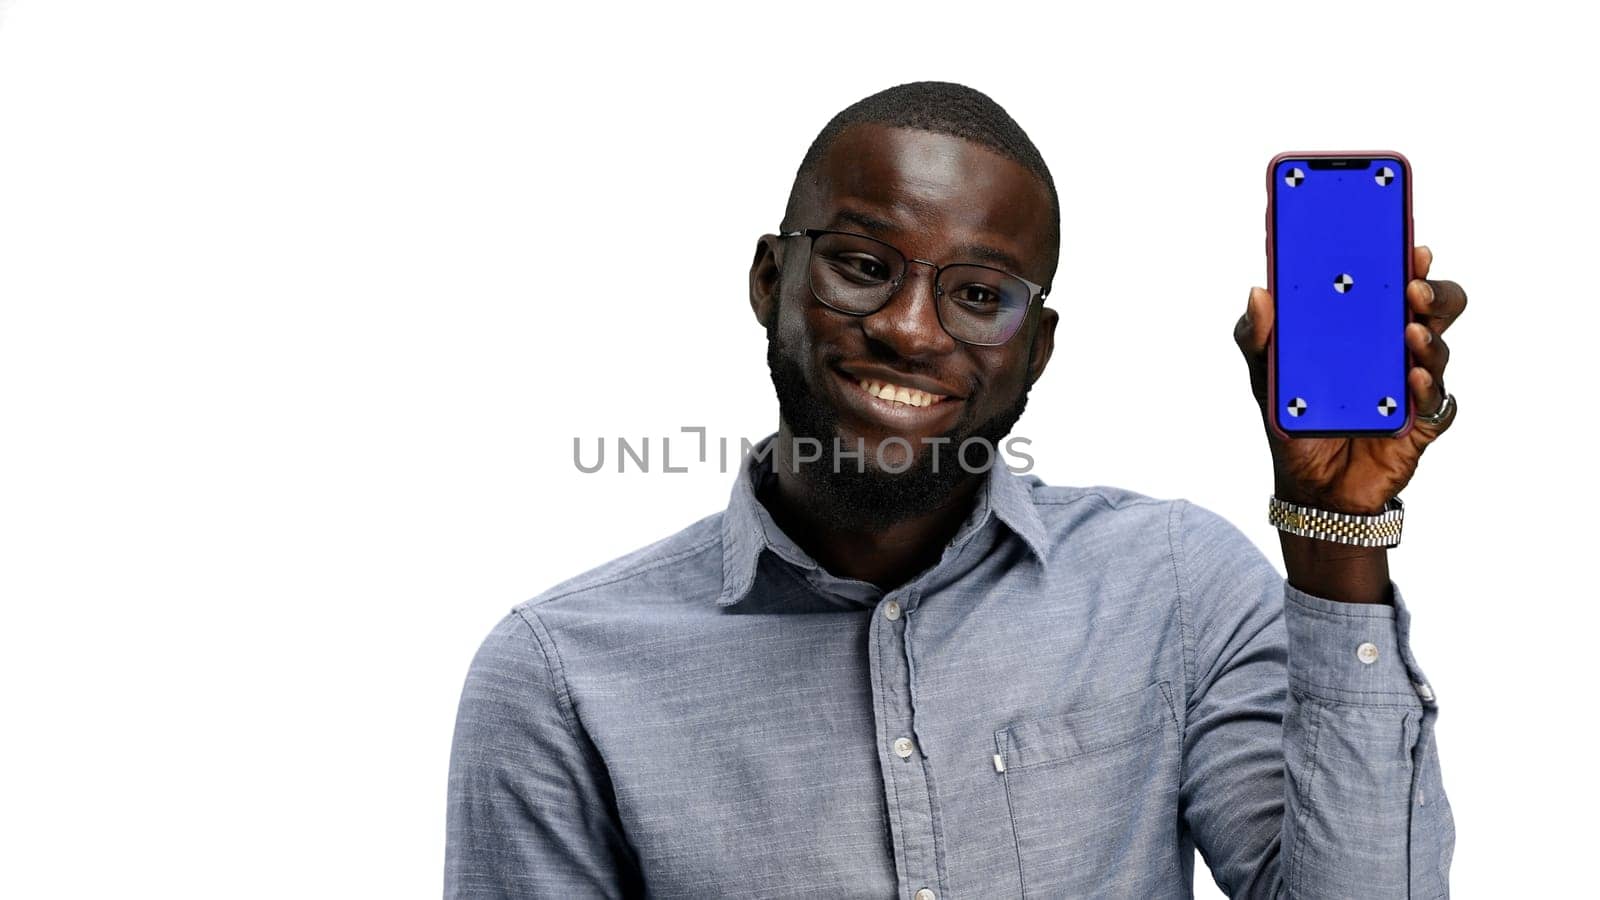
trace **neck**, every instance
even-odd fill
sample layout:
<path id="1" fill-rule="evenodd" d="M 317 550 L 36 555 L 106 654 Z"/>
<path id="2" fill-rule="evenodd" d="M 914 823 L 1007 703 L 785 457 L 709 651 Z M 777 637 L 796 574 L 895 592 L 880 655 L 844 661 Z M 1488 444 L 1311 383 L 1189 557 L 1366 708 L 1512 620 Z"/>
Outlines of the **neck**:
<path id="1" fill-rule="evenodd" d="M 948 544 L 972 510 L 982 476 L 966 478 L 937 509 L 903 518 L 888 525 L 841 522 L 818 514 L 818 503 L 812 488 L 792 463 L 793 440 L 785 426 L 780 429 L 772 457 L 774 482 L 758 496 L 777 525 L 810 556 L 835 575 L 868 582 L 888 592 L 937 562 Z"/>

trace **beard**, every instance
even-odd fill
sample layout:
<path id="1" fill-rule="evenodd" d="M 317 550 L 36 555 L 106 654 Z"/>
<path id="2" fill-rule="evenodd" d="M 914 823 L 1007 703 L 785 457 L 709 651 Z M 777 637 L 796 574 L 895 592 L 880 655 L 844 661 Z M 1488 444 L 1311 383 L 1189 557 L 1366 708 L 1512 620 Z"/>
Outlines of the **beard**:
<path id="1" fill-rule="evenodd" d="M 862 449 L 840 436 L 838 411 L 811 387 L 790 346 L 778 338 L 774 317 L 766 327 L 768 342 L 767 361 L 780 406 L 780 414 L 794 440 L 813 439 L 822 449 L 822 458 L 815 463 L 797 464 L 799 477 L 809 486 L 813 507 L 808 513 L 829 526 L 845 532 L 872 531 L 939 509 L 968 481 L 985 477 L 977 461 L 964 466 L 958 454 L 963 442 L 976 437 L 987 442 L 987 459 L 991 465 L 1006 465 L 999 457 L 999 446 L 1025 410 L 1031 382 L 1027 380 L 1012 403 L 991 418 L 974 424 L 965 412 L 953 427 L 941 435 L 948 443 L 912 445 L 913 457 L 901 471 L 891 472 L 878 467 L 871 449 L 865 451 L 860 461 L 852 457 L 841 461 L 833 458 L 836 437 L 841 453 Z"/>

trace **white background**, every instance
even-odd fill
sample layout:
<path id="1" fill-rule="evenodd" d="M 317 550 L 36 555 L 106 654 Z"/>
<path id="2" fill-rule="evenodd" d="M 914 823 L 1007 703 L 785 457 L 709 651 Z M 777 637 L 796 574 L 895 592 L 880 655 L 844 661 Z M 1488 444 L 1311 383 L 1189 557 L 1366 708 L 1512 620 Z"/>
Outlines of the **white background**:
<path id="1" fill-rule="evenodd" d="M 989 93 L 1027 129 L 1053 169 L 1064 207 L 1058 350 L 1021 423 L 1045 481 L 1188 497 L 1228 516 L 1280 562 L 1264 512 L 1270 460 L 1230 329 L 1263 270 L 1264 165 L 1279 149 L 1394 148 L 1414 162 L 1417 240 L 1436 250 L 1435 276 L 1462 282 L 1472 306 L 1447 336 L 1460 415 L 1407 488 L 1407 534 L 1391 565 L 1414 610 L 1414 648 L 1440 696 L 1439 744 L 1459 830 L 1453 884 L 1458 897 L 1563 896 L 1593 849 L 1592 701 L 1595 328 L 1592 29 L 1534 2 L 1482 16 L 1464 6 L 1102 5 L 1093 14 L 985 4 L 548 10 L 515 2 L 22 2 L 0 3 L 0 755 L 0 892 L 11 897 L 428 897 L 440 892 L 448 748 L 461 681 L 476 645 L 505 610 L 547 587 L 722 508 L 733 476 L 710 464 L 661 475 L 659 440 L 692 425 L 737 444 L 777 425 L 761 330 L 747 307 L 747 272 L 759 235 L 776 228 L 797 162 L 829 116 L 863 96 L 905 80 L 957 80 Z M 572 438 L 652 437 L 658 471 L 581 475 L 572 464 Z"/>

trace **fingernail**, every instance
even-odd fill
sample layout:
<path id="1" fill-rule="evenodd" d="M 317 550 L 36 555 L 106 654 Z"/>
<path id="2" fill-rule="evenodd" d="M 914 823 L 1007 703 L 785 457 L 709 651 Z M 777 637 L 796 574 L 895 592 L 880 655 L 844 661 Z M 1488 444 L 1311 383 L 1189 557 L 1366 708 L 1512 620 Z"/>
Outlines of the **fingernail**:
<path id="1" fill-rule="evenodd" d="M 1428 302 L 1431 305 L 1437 302 L 1437 298 L 1434 290 L 1428 282 L 1424 281 L 1424 285 L 1427 292 Z"/>

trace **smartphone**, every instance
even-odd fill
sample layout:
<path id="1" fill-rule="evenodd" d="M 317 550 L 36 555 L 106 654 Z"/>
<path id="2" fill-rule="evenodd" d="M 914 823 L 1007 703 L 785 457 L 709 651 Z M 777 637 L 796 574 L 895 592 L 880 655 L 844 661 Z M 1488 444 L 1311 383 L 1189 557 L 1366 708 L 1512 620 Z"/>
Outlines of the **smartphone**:
<path id="1" fill-rule="evenodd" d="M 1268 166 L 1267 248 L 1269 289 L 1275 306 L 1274 329 L 1268 346 L 1270 422 L 1281 437 L 1396 437 L 1408 432 L 1414 419 L 1405 379 L 1412 362 L 1403 336 L 1410 320 L 1404 290 L 1412 275 L 1411 166 L 1402 154 L 1389 151 L 1285 152 L 1273 157 Z"/>

